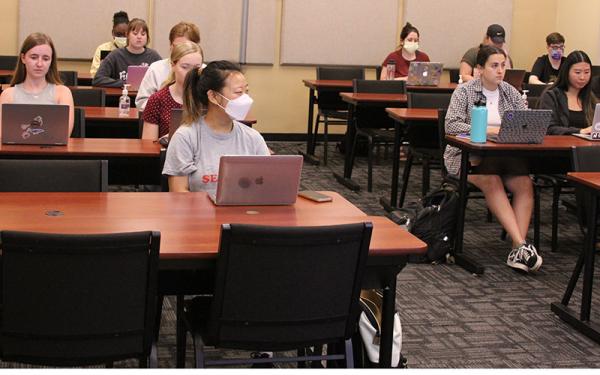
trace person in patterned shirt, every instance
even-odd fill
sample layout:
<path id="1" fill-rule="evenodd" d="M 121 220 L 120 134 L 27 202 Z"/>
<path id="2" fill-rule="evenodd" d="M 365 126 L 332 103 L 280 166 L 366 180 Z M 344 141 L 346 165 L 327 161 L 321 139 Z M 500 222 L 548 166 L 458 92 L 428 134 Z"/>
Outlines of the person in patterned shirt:
<path id="1" fill-rule="evenodd" d="M 488 207 L 511 237 L 513 247 L 506 262 L 510 267 L 527 272 L 539 270 L 543 260 L 533 245 L 527 243 L 526 239 L 533 206 L 533 189 L 526 160 L 507 156 L 501 157 L 471 158 L 470 163 L 474 174 L 469 174 L 468 181 L 479 188 L 484 194 Z M 480 77 L 459 86 L 453 93 L 445 120 L 446 135 L 454 135 L 471 132 L 471 110 L 476 102 L 485 101 L 488 112 L 488 133 L 497 134 L 504 111 L 527 109 L 518 91 L 511 85 L 503 81 L 506 65 L 506 53 L 500 48 L 493 46 L 482 46 L 477 55 L 477 66 L 481 73 Z M 461 154 L 458 148 L 447 146 L 444 155 L 444 161 L 449 174 L 457 176 L 460 172 Z M 512 193 L 512 204 L 506 193 L 506 189 Z"/>
<path id="2" fill-rule="evenodd" d="M 150 96 L 143 114 L 143 118 L 144 122 L 143 127 L 142 138 L 155 140 L 169 134 L 169 126 L 171 119 L 172 110 L 182 108 L 185 77 L 190 70 L 198 68 L 202 66 L 203 58 L 203 54 L 199 45 L 190 41 L 178 44 L 173 48 L 170 59 L 171 63 L 171 71 L 167 79 L 160 90 Z"/>

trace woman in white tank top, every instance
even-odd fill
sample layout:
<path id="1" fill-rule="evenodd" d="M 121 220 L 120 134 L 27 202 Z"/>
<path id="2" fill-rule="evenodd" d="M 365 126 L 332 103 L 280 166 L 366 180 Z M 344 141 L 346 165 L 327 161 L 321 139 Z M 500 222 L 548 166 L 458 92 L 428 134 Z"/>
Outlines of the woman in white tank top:
<path id="1" fill-rule="evenodd" d="M 69 105 L 69 135 L 72 131 L 74 118 L 73 101 L 71 92 L 61 81 L 58 73 L 56 52 L 51 38 L 44 33 L 32 33 L 22 43 L 18 62 L 9 88 L 2 92 L 0 96 L 0 122 L 1 120 L 1 105 L 5 103 L 26 104 L 60 104 Z"/>

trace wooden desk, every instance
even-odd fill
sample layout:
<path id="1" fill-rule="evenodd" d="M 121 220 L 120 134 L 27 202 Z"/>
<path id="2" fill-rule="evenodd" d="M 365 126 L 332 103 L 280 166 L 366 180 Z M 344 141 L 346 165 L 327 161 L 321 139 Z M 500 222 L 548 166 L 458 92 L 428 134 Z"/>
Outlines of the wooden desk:
<path id="1" fill-rule="evenodd" d="M 485 270 L 473 260 L 462 254 L 463 246 L 464 223 L 466 204 L 467 178 L 469 171 L 469 156 L 473 154 L 483 157 L 509 155 L 513 157 L 521 157 L 527 159 L 532 173 L 565 173 L 570 171 L 570 155 L 572 147 L 583 146 L 598 146 L 598 142 L 592 142 L 571 135 L 557 136 L 546 136 L 541 144 L 501 144 L 489 142 L 483 144 L 471 143 L 469 139 L 446 135 L 446 140 L 448 145 L 461 149 L 461 165 L 459 183 L 459 204 L 454 252 L 456 263 L 473 273 L 480 274 Z"/>
<path id="2" fill-rule="evenodd" d="M 340 95 L 343 101 L 349 104 L 348 108 L 348 125 L 345 140 L 346 145 L 345 152 L 344 171 L 342 176 L 334 172 L 335 178 L 343 185 L 354 191 L 360 190 L 360 186 L 351 179 L 353 166 L 352 153 L 352 147 L 356 134 L 356 106 L 387 108 L 385 107 L 401 107 L 406 105 L 407 101 L 407 94 L 401 94 L 364 93 L 354 93 L 342 92 Z"/>
<path id="3" fill-rule="evenodd" d="M 404 266 L 408 255 L 423 253 L 427 247 L 424 243 L 384 217 L 367 216 L 337 193 L 325 192 L 334 198 L 331 203 L 316 203 L 300 198 L 294 206 L 248 207 L 215 207 L 204 193 L 0 193 L 0 228 L 7 230 L 18 230 L 57 233 L 103 233 L 148 230 L 157 230 L 161 232 L 160 269 L 214 269 L 218 248 L 221 225 L 225 223 L 249 223 L 269 225 L 303 226 L 326 225 L 371 221 L 374 227 L 364 283 L 366 287 L 382 287 L 384 291 L 383 315 L 380 359 L 383 367 L 390 367 L 396 280 L 397 275 Z M 61 211 L 61 216 L 48 216 L 47 211 Z M 247 214 L 248 210 L 258 211 L 260 214 Z"/>
<path id="4" fill-rule="evenodd" d="M 109 184 L 160 184 L 159 162 L 160 156 L 160 144 L 149 140 L 130 139 L 70 138 L 67 146 L 4 145 L 0 145 L 0 158 L 5 159 L 96 159 L 109 160 Z"/>
<path id="5" fill-rule="evenodd" d="M 551 303 L 551 309 L 556 315 L 582 333 L 598 343 L 600 343 L 600 325 L 590 321 L 594 267 L 596 248 L 597 227 L 598 213 L 598 198 L 600 194 L 600 172 L 573 172 L 568 174 L 568 178 L 575 186 L 583 189 L 585 193 L 589 198 L 589 204 L 586 208 L 587 220 L 587 228 L 584 245 L 581 251 L 561 302 Z M 580 313 L 578 317 L 576 312 L 568 307 L 571 297 L 581 272 L 583 268 L 583 283 Z"/>
<path id="6" fill-rule="evenodd" d="M 105 121 L 121 121 L 134 122 L 137 124 L 139 118 L 139 114 L 137 108 L 130 108 L 129 115 L 123 117 L 119 116 L 119 107 L 102 107 L 84 106 L 79 108 L 84 109 L 85 113 L 85 117 L 86 121 L 88 120 Z"/>
<path id="7" fill-rule="evenodd" d="M 402 135 L 401 126 L 407 126 L 407 122 L 437 122 L 438 118 L 438 110 L 426 108 L 386 108 L 386 112 L 395 121 L 394 132 L 394 146 L 392 158 L 393 165 L 392 170 L 391 192 L 389 202 L 381 197 L 380 202 L 387 211 L 392 211 L 398 207 L 398 199 L 397 195 L 399 182 L 400 149 L 402 140 Z M 401 195 L 400 201 L 404 202 L 404 197 Z"/>

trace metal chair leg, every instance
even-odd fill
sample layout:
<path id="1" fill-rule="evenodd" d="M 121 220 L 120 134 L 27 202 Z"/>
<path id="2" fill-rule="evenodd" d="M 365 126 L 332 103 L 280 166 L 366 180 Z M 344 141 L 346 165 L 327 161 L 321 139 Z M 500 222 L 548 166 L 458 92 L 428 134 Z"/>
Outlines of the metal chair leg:
<path id="1" fill-rule="evenodd" d="M 399 208 L 403 207 L 409 179 L 412 165 L 413 161 L 413 155 L 409 148 L 407 153 L 405 166 L 404 167 L 402 185 L 398 206 L 401 207 Z"/>
<path id="2" fill-rule="evenodd" d="M 541 196 L 541 187 L 534 184 L 534 211 L 533 215 L 534 221 L 534 245 L 537 250 L 540 251 L 540 224 L 541 220 L 540 215 L 540 210 L 541 202 L 540 204 Z"/>
<path id="3" fill-rule="evenodd" d="M 557 184 L 553 186 L 552 215 L 552 223 L 551 246 L 551 251 L 554 252 L 558 251 L 558 219 L 559 199 L 561 192 L 561 187 Z"/>
<path id="4" fill-rule="evenodd" d="M 324 148 L 323 155 L 323 164 L 327 166 L 328 154 L 328 130 L 329 122 L 327 116 L 324 116 L 324 122 L 323 143 Z"/>
<path id="5" fill-rule="evenodd" d="M 372 192 L 372 188 L 373 182 L 372 184 L 373 166 L 373 138 L 369 136 L 368 139 L 368 173 L 367 190 L 368 192 Z"/>

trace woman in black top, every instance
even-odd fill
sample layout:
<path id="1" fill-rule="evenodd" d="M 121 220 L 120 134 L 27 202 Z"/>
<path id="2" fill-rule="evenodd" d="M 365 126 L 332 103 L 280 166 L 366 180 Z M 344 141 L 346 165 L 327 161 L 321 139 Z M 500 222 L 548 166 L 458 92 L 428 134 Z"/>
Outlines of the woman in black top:
<path id="1" fill-rule="evenodd" d="M 541 97 L 539 108 L 544 109 L 549 109 L 553 111 L 551 122 L 548 129 L 548 134 L 559 135 L 576 133 L 589 134 L 591 130 L 591 125 L 597 100 L 591 89 L 591 61 L 588 55 L 582 51 L 574 51 L 568 55 L 560 70 L 557 80 Z"/>

